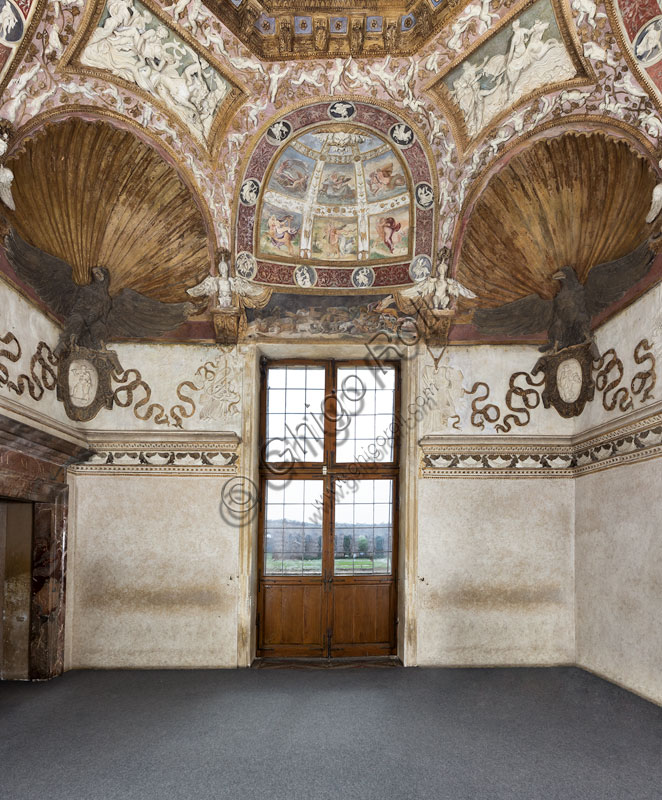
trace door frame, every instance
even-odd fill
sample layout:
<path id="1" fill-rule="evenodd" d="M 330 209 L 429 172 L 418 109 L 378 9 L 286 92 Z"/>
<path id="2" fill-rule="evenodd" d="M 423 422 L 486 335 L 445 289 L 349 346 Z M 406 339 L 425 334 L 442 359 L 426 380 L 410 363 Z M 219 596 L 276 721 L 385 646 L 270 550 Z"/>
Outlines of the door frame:
<path id="1" fill-rule="evenodd" d="M 264 618 L 264 603 L 263 588 L 269 588 L 271 576 L 275 585 L 323 587 L 321 606 L 322 612 L 321 626 L 327 640 L 320 645 L 278 646 L 276 657 L 338 657 L 395 655 L 398 648 L 399 495 L 401 427 L 398 423 L 393 438 L 393 459 L 389 462 L 335 462 L 338 387 L 337 382 L 338 369 L 345 367 L 387 367 L 395 372 L 394 397 L 394 422 L 399 419 L 401 404 L 401 364 L 399 360 L 381 361 L 363 358 L 268 358 L 263 356 L 260 360 L 259 440 L 260 444 L 257 567 L 256 617 L 255 628 L 256 651 L 260 657 L 269 657 L 271 648 L 261 644 L 261 623 Z M 322 460 L 313 462 L 293 462 L 285 474 L 292 480 L 323 480 L 322 570 L 320 575 L 264 576 L 262 572 L 264 561 L 265 494 L 267 481 L 283 479 L 282 465 L 270 475 L 268 464 L 263 458 L 267 443 L 267 407 L 266 374 L 269 367 L 321 367 L 325 368 L 325 383 Z M 336 575 L 334 571 L 335 536 L 334 532 L 335 488 L 338 480 L 383 479 L 393 481 L 391 549 L 391 569 L 390 574 Z M 392 634 L 389 644 L 332 643 L 331 633 L 334 622 L 335 586 L 389 586 L 389 616 Z M 329 401 L 332 413 L 326 414 Z"/>
<path id="2" fill-rule="evenodd" d="M 419 363 L 425 351 L 424 343 L 408 346 L 386 342 L 366 348 L 366 344 L 337 343 L 260 342 L 237 346 L 238 353 L 244 360 L 243 385 L 242 445 L 240 455 L 240 471 L 255 488 L 259 486 L 260 361 L 264 357 L 273 359 L 295 357 L 326 360 L 334 357 L 338 360 L 365 357 L 366 350 L 378 360 L 381 353 L 387 350 L 390 360 L 400 360 L 401 386 L 401 404 L 400 413 L 407 423 L 401 426 L 400 441 L 400 487 L 398 575 L 397 598 L 398 607 L 397 656 L 404 666 L 417 666 L 417 633 L 418 533 L 417 502 L 419 467 L 419 453 L 418 448 L 419 428 L 412 413 L 418 393 L 419 381 Z M 249 668 L 256 656 L 257 646 L 256 627 L 258 572 L 258 526 L 257 513 L 244 515 L 239 525 L 238 540 L 239 557 L 237 639 L 237 666 Z"/>

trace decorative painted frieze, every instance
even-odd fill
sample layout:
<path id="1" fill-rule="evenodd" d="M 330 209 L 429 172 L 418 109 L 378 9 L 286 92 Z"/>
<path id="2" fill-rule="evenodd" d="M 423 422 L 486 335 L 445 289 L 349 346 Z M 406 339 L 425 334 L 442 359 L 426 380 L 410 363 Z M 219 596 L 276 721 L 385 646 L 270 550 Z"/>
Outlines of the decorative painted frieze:
<path id="1" fill-rule="evenodd" d="M 614 428 L 580 437 L 540 437 L 504 436 L 496 440 L 492 437 L 444 436 L 424 436 L 419 443 L 422 452 L 420 474 L 422 478 L 473 477 L 497 477 L 575 478 L 586 474 L 634 462 L 656 458 L 662 455 L 662 403 L 655 403 L 654 411 L 641 419 L 641 412 L 628 415 L 631 420 Z"/>
<path id="2" fill-rule="evenodd" d="M 214 437 L 196 435 L 195 440 L 160 439 L 122 440 L 100 440 L 89 444 L 93 452 L 85 462 L 70 466 L 70 471 L 77 473 L 128 473 L 181 474 L 232 475 L 237 474 L 239 457 L 238 448 L 240 441 L 239 437 L 230 433 L 214 434 Z"/>

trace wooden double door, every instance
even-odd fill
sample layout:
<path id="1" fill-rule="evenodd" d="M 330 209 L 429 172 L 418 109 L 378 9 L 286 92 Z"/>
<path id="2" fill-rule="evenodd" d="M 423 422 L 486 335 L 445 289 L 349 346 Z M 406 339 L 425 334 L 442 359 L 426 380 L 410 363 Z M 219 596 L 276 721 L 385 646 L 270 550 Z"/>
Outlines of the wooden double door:
<path id="1" fill-rule="evenodd" d="M 397 420 L 400 389 L 399 370 L 395 363 L 282 361 L 263 363 L 262 424 L 257 635 L 259 657 L 339 657 L 389 655 L 396 653 L 399 426 Z"/>

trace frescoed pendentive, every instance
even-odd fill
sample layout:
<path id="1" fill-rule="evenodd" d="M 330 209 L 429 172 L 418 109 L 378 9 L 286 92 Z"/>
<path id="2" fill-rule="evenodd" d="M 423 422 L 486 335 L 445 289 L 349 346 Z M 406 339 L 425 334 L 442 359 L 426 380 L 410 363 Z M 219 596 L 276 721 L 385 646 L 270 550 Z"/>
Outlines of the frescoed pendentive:
<path id="1" fill-rule="evenodd" d="M 574 79 L 579 73 L 566 48 L 551 0 L 539 0 L 501 28 L 468 56 L 442 77 L 441 82 L 445 89 L 445 98 L 449 99 L 463 124 L 469 139 L 476 137 L 494 119 L 523 98 L 541 87 Z"/>
<path id="2" fill-rule="evenodd" d="M 256 267 L 252 280 L 272 286 L 308 288 L 308 273 L 297 269 L 301 265 L 315 269 L 315 288 L 362 291 L 372 288 L 408 285 L 411 281 L 409 270 L 412 259 L 420 255 L 432 260 L 436 216 L 433 212 L 436 199 L 436 176 L 430 165 L 428 152 L 412 126 L 385 108 L 341 99 L 330 102 L 322 102 L 292 111 L 279 120 L 272 121 L 258 141 L 244 171 L 235 223 L 235 251 L 254 254 Z M 369 265 L 369 280 L 353 281 L 356 268 Z M 403 140 L 400 144 L 393 136 L 394 131 Z"/>

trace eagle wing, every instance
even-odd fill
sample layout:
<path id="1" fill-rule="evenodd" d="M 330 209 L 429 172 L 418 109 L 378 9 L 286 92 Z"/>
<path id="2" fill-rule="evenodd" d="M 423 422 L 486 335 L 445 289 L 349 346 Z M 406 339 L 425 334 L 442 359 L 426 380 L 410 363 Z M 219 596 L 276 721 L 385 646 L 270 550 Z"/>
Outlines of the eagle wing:
<path id="1" fill-rule="evenodd" d="M 447 282 L 451 294 L 457 297 L 462 296 L 469 299 L 473 299 L 477 297 L 475 293 L 457 281 L 453 279 L 447 278 Z"/>
<path id="2" fill-rule="evenodd" d="M 482 334 L 526 335 L 548 330 L 552 321 L 553 304 L 551 300 L 546 300 L 534 293 L 523 298 L 492 309 L 477 309 L 473 316 L 473 322 Z"/>
<path id="3" fill-rule="evenodd" d="M 410 299 L 427 296 L 433 293 L 435 288 L 435 279 L 428 277 L 422 280 L 417 282 L 412 286 L 400 291 L 399 296 Z"/>
<path id="4" fill-rule="evenodd" d="M 589 272 L 584 287 L 586 305 L 589 315 L 593 316 L 623 296 L 625 292 L 647 274 L 655 258 L 655 252 L 650 248 L 650 244 L 647 240 L 635 250 L 619 259 L 594 266 Z"/>
<path id="5" fill-rule="evenodd" d="M 112 305 L 107 318 L 106 336 L 109 341 L 117 337 L 137 338 L 148 337 L 157 337 L 166 331 L 174 329 L 186 321 L 194 307 L 189 303 L 164 303 L 141 294 L 131 289 L 125 288 L 112 298 Z"/>
<path id="6" fill-rule="evenodd" d="M 5 251 L 9 262 L 18 276 L 33 288 L 38 295 L 56 315 L 66 317 L 71 313 L 75 301 L 78 285 L 74 282 L 70 265 L 63 260 L 47 253 L 23 240 L 13 227 L 5 240 Z"/>
<path id="7" fill-rule="evenodd" d="M 270 288 L 255 284 L 240 277 L 233 277 L 230 279 L 232 290 L 241 297 L 244 306 L 251 308 L 262 308 L 267 304 L 271 296 L 272 292 Z"/>

